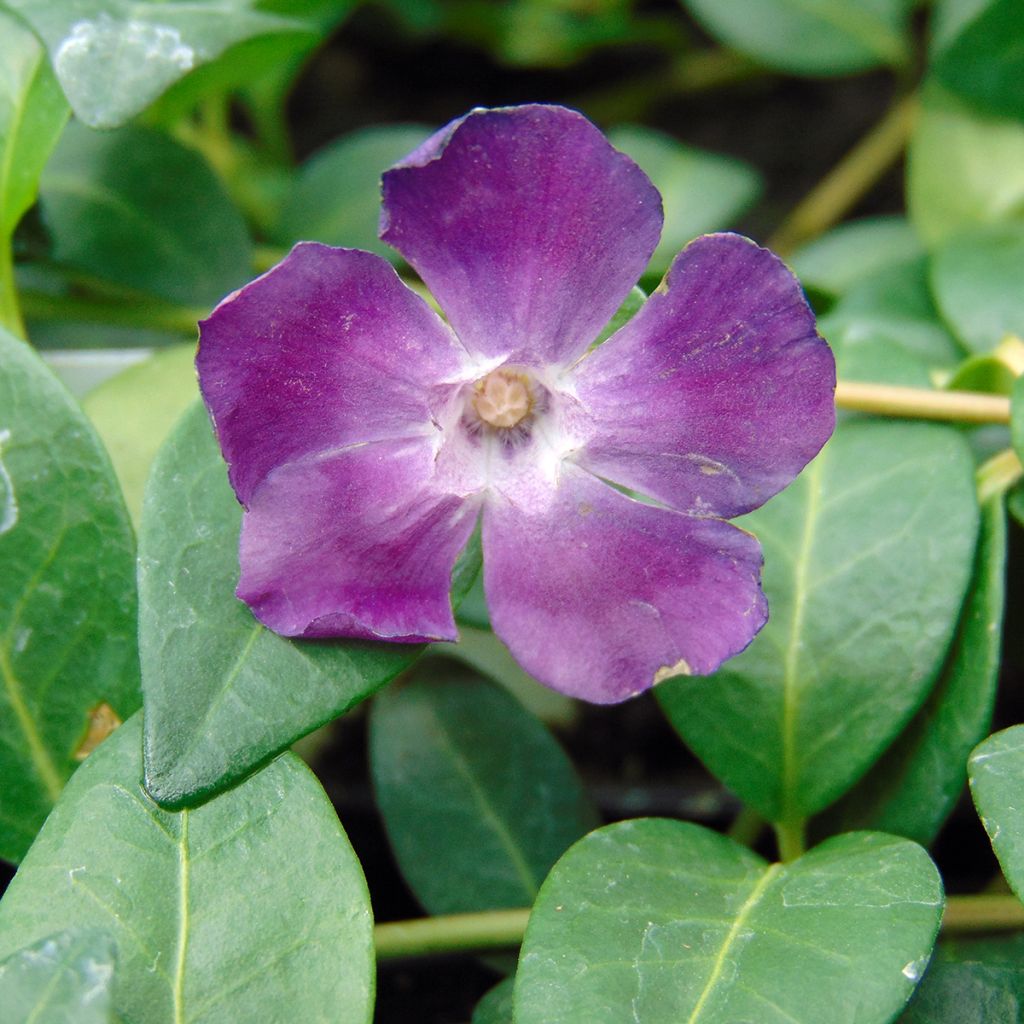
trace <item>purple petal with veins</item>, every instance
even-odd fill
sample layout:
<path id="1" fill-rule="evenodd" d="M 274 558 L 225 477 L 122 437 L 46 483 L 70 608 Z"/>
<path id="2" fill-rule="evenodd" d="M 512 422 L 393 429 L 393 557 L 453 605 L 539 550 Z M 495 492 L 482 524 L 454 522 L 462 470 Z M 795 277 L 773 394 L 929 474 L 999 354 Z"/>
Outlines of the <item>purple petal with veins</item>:
<path id="1" fill-rule="evenodd" d="M 475 352 L 536 366 L 570 362 L 590 345 L 621 304 L 644 269 L 658 241 L 662 224 L 661 197 L 631 159 L 613 149 L 589 120 L 565 108 L 537 105 L 471 113 L 449 126 L 383 177 L 382 238 L 398 250 L 426 282 L 466 346 Z"/>
<path id="2" fill-rule="evenodd" d="M 640 312 L 601 348 L 585 353 L 647 263 L 661 226 L 660 200 L 644 174 L 579 114 L 558 107 L 530 106 L 472 113 L 440 131 L 385 177 L 384 234 L 422 274 L 449 318 L 449 327 L 375 255 L 301 243 L 282 264 L 223 302 L 201 326 L 199 377 L 244 513 L 239 594 L 265 624 L 286 635 L 418 641 L 456 636 L 448 589 L 454 563 L 482 509 L 485 588 L 495 629 L 527 670 L 555 689 L 596 702 L 616 702 L 680 672 L 709 673 L 748 644 L 765 620 L 758 543 L 722 519 L 755 507 L 792 480 L 833 429 L 834 363 L 795 279 L 775 257 L 736 235 L 714 235 L 691 243 Z M 608 482 L 662 503 L 633 500 Z"/>
<path id="3" fill-rule="evenodd" d="M 739 235 L 721 234 L 699 237 L 676 258 L 663 283 L 631 321 L 580 364 L 576 378 L 576 393 L 591 417 L 592 431 L 577 462 L 596 474 L 645 493 L 681 511 L 724 517 L 736 516 L 757 507 L 788 484 L 829 438 L 834 428 L 834 359 L 816 331 L 814 319 L 796 279 L 778 258 Z"/>

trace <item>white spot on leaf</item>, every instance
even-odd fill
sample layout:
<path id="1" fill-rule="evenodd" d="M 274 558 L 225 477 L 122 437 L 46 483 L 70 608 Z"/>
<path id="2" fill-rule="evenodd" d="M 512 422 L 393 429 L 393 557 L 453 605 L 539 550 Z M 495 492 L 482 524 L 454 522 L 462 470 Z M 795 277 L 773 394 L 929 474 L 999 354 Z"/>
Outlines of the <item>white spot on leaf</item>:
<path id="1" fill-rule="evenodd" d="M 10 439 L 11 435 L 9 430 L 0 430 L 0 535 L 7 533 L 14 528 L 18 520 L 18 506 L 12 479 L 3 461 L 3 447 Z"/>

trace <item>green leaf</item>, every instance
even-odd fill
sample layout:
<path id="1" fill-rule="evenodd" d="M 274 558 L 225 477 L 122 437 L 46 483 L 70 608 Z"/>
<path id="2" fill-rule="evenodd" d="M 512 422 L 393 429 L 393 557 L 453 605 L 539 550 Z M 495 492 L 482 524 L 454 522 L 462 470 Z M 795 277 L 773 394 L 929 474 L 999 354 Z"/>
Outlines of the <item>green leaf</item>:
<path id="1" fill-rule="evenodd" d="M 683 4 L 711 35 L 723 43 L 772 67 L 803 75 L 839 75 L 887 64 L 902 66 L 908 62 L 910 53 L 909 30 L 910 3 L 906 0 L 682 0 Z"/>
<path id="2" fill-rule="evenodd" d="M 904 732 L 856 788 L 825 817 L 828 831 L 872 828 L 901 835 L 927 846 L 932 842 L 960 796 L 966 780 L 966 762 L 971 749 L 988 734 L 999 674 L 1006 563 L 1006 515 L 1000 495 L 984 505 L 973 577 L 952 648 L 934 691 Z"/>
<path id="3" fill-rule="evenodd" d="M 1009 512 L 1020 525 L 1024 526 L 1024 481 L 1012 489 L 1007 496 L 1007 507 Z"/>
<path id="4" fill-rule="evenodd" d="M 515 987 L 516 1024 L 663 1024 L 680 1020 L 693 1024 L 849 1024 L 887 1024 L 906 1001 L 928 960 L 943 907 L 942 883 L 925 851 L 908 841 L 875 833 L 854 833 L 831 839 L 793 863 L 771 865 L 723 836 L 692 824 L 660 819 L 644 819 L 607 826 L 582 839 L 558 863 L 543 886 L 526 930 Z"/>
<path id="5" fill-rule="evenodd" d="M 868 340 L 884 341 L 917 357 L 928 367 L 952 368 L 962 360 L 963 350 L 941 320 L 929 290 L 926 259 L 922 258 L 886 267 L 861 279 L 842 296 L 830 312 L 819 320 L 819 330 L 832 343 L 858 343 Z"/>
<path id="6" fill-rule="evenodd" d="M 976 352 L 990 352 L 1008 335 L 1024 336 L 1024 294 L 1019 283 L 1024 277 L 1024 222 L 996 226 L 992 225 L 972 229 L 944 242 L 935 252 L 930 272 L 932 290 L 942 315 L 969 349 Z"/>
<path id="7" fill-rule="evenodd" d="M 756 201 L 763 189 L 762 179 L 755 169 L 739 160 L 706 152 L 682 144 L 670 135 L 637 125 L 621 125 L 608 132 L 609 141 L 632 158 L 648 175 L 661 194 L 664 208 L 664 229 L 647 271 L 660 276 L 665 272 L 678 252 L 695 237 L 706 232 L 727 228 Z"/>
<path id="8" fill-rule="evenodd" d="M 622 327 L 640 310 L 646 301 L 648 296 L 639 286 L 634 286 L 596 340 L 593 345 L 601 344 Z M 489 618 L 484 622 L 489 625 Z"/>
<path id="9" fill-rule="evenodd" d="M 232 205 L 214 174 L 198 154 L 162 134 L 136 127 L 100 134 L 75 123 L 69 125 L 42 177 L 40 195 L 43 216 L 52 238 L 54 259 L 90 276 L 189 306 L 212 305 L 251 276 L 252 245 L 241 215 Z"/>
<path id="10" fill-rule="evenodd" d="M 908 150 L 907 179 L 907 199 L 910 218 L 926 245 L 932 247 L 968 228 L 1009 220 L 1024 221 L 1024 123 L 978 113 L 932 82 L 923 92 L 920 111 Z"/>
<path id="11" fill-rule="evenodd" d="M 144 361 L 128 368 L 91 391 L 84 399 L 84 408 L 109 452 L 133 520 L 137 525 L 140 519 L 145 482 L 159 447 L 183 413 L 199 397 L 194 364 L 195 345 L 183 344 L 163 349 Z"/>
<path id="12" fill-rule="evenodd" d="M 974 16 L 959 26 L 959 32 L 943 46 L 932 61 L 931 68 L 936 77 L 958 94 L 996 113 L 1011 117 L 1024 118 L 1024 48 L 1020 45 L 1024 34 L 1024 6 L 1017 0 L 989 0 L 971 4 Z"/>
<path id="13" fill-rule="evenodd" d="M 93 128 L 114 128 L 127 122 L 194 67 L 211 61 L 231 45 L 249 37 L 272 32 L 295 31 L 296 25 L 288 20 L 254 10 L 252 0 L 163 0 L 157 4 L 140 0 L 5 0 L 7 6 L 22 16 L 46 44 L 57 77 L 78 119 Z"/>
<path id="14" fill-rule="evenodd" d="M 401 871 L 423 906 L 433 915 L 517 907 L 531 905 L 544 878 L 557 859 L 576 840 L 597 824 L 597 816 L 569 760 L 545 727 L 502 688 L 449 661 L 423 664 L 410 684 L 391 687 L 375 700 L 371 720 L 371 768 L 379 807 Z"/>
<path id="15" fill-rule="evenodd" d="M 116 956 L 115 945 L 106 933 L 92 928 L 64 931 L 45 938 L 10 956 L 0 964 L 0 1003 L 11 1024 L 112 1024 L 111 992 Z"/>
<path id="16" fill-rule="evenodd" d="M 29 347 L 0 330 L 0 564 L 0 840 L 0 857 L 16 861 L 23 855 L 75 767 L 74 753 L 88 730 L 91 711 L 104 702 L 123 718 L 139 707 L 133 534 L 107 455 L 79 408 Z"/>
<path id="17" fill-rule="evenodd" d="M 141 716 L 135 716 L 91 755 L 69 785 L 0 904 L 0 956 L 62 928 L 103 926 L 117 942 L 118 962 L 114 996 L 116 1013 L 135 1024 L 217 1024 L 228 1021 L 332 1022 L 362 1024 L 371 1018 L 373 987 L 372 921 L 367 890 L 360 868 L 326 794 L 297 757 L 287 753 L 244 784 L 192 811 L 169 813 L 152 802 L 141 786 Z"/>
<path id="18" fill-rule="evenodd" d="M 513 1024 L 513 1003 L 514 977 L 507 977 L 495 986 L 479 1001 L 474 1009 L 471 1024 Z"/>
<path id="19" fill-rule="evenodd" d="M 39 176 L 68 116 L 68 109 L 41 47 L 35 37 L 7 12 L 0 8 L 0 244 L 6 244 L 19 220 L 35 200 Z"/>
<path id="20" fill-rule="evenodd" d="M 1024 340 L 1009 335 L 990 352 L 974 355 L 963 361 L 945 384 L 948 389 L 986 392 L 1006 396 L 1010 395 L 1024 362 Z"/>
<path id="21" fill-rule="evenodd" d="M 238 577 L 238 544 L 241 510 L 234 496 L 204 408 L 200 403 L 189 411 L 158 453 L 145 494 L 139 544 L 139 632 L 146 714 L 146 785 L 156 800 L 171 805 L 195 801 L 234 782 L 299 738 L 367 697 L 414 661 L 423 647 L 405 644 L 293 641 L 274 634 L 257 622 L 247 607 L 233 596 Z"/>
<path id="22" fill-rule="evenodd" d="M 380 181 L 382 173 L 417 147 L 431 134 L 432 128 L 421 125 L 390 125 L 366 128 L 348 135 L 317 153 L 303 165 L 283 206 L 281 216 L 274 232 L 274 240 L 281 245 L 289 245 L 302 240 L 312 240 L 334 245 L 373 251 L 397 263 L 400 259 L 396 252 L 378 239 L 378 222 L 381 202 Z"/>
<path id="23" fill-rule="evenodd" d="M 976 962 L 956 962 L 936 961 L 931 964 L 906 1011 L 899 1019 L 899 1024 L 1020 1024 L 1024 1010 L 1024 973 L 1009 967 Z"/>
<path id="24" fill-rule="evenodd" d="M 968 763 L 968 773 L 974 803 L 1007 880 L 1018 897 L 1024 899 L 1024 809 L 1021 805 L 1020 794 L 1024 778 L 1024 725 L 1018 725 L 992 735 L 974 750 Z"/>
<path id="25" fill-rule="evenodd" d="M 901 217 L 888 216 L 867 218 L 843 224 L 800 249 L 789 262 L 806 289 L 835 298 L 842 295 L 866 278 L 880 279 L 880 274 L 905 263 L 919 259 L 923 254 L 920 242 L 907 220 Z"/>
<path id="26" fill-rule="evenodd" d="M 902 729 L 930 692 L 951 638 L 970 575 L 978 521 L 972 460 L 966 441 L 956 429 L 930 424 L 853 420 L 842 423 L 824 450 L 788 489 L 739 522 L 759 537 L 765 552 L 764 585 L 770 608 L 769 622 L 748 649 L 711 677 L 670 680 L 657 691 L 673 725 L 709 768 L 743 799 L 772 821 L 793 822 L 823 809 L 847 791 Z"/>

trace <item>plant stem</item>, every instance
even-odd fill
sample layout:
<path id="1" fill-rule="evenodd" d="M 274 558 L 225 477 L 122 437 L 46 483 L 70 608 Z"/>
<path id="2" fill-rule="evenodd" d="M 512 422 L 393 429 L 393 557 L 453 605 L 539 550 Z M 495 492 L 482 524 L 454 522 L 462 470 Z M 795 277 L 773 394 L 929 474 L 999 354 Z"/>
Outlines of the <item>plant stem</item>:
<path id="1" fill-rule="evenodd" d="M 895 417 L 928 419 L 979 424 L 1010 424 L 1010 403 L 1008 398 L 990 394 L 962 391 L 939 391 L 841 380 L 836 389 L 836 406 L 845 409 Z"/>
<path id="2" fill-rule="evenodd" d="M 1014 894 L 984 894 L 948 897 L 942 923 L 942 932 L 947 935 L 1024 929 L 1024 905 Z"/>
<path id="3" fill-rule="evenodd" d="M 377 925 L 374 934 L 377 957 L 382 960 L 450 953 L 480 953 L 515 948 L 522 942 L 530 912 L 528 908 L 432 917 Z M 1014 894 L 984 894 L 948 897 L 942 923 L 942 932 L 948 936 L 1024 929 L 1024 905 Z"/>
<path id="4" fill-rule="evenodd" d="M 793 210 L 768 241 L 768 246 L 783 256 L 790 254 L 800 245 L 820 235 L 842 219 L 900 157 L 912 130 L 918 103 L 916 95 L 911 94 L 896 99 L 879 122 L 867 133 Z"/>
<path id="5" fill-rule="evenodd" d="M 378 960 L 452 952 L 482 952 L 516 947 L 521 943 L 530 912 L 527 908 L 453 915 L 379 924 L 375 927 L 374 938 Z"/>
<path id="6" fill-rule="evenodd" d="M 26 336 L 25 328 L 20 309 L 14 277 L 13 255 L 10 239 L 0 238 L 0 325 L 15 335 L 22 338 Z"/>
<path id="7" fill-rule="evenodd" d="M 1024 476 L 1024 467 L 1014 449 L 1007 449 L 993 456 L 980 466 L 976 474 L 976 480 L 979 502 L 983 504 L 991 498 L 1004 494 Z"/>
<path id="8" fill-rule="evenodd" d="M 786 863 L 796 860 L 806 852 L 806 819 L 797 819 L 789 822 L 778 822 L 774 825 L 780 860 Z"/>
<path id="9" fill-rule="evenodd" d="M 573 103 L 598 122 L 613 123 L 640 119 L 649 107 L 667 96 L 697 93 L 740 82 L 766 73 L 766 69 L 748 58 L 728 50 L 709 49 L 681 55 L 667 67 L 613 86 L 580 95 Z"/>
<path id="10" fill-rule="evenodd" d="M 738 843 L 750 847 L 757 841 L 766 825 L 765 819 L 750 807 L 744 805 L 739 812 L 729 827 L 727 834 L 729 838 Z"/>

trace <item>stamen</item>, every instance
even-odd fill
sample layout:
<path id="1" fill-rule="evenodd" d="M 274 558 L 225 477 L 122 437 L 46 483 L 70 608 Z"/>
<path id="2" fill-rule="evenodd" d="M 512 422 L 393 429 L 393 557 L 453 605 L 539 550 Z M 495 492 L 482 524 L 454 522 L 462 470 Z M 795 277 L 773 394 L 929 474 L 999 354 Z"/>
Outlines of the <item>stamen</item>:
<path id="1" fill-rule="evenodd" d="M 497 369 L 475 383 L 471 402 L 473 409 L 483 422 L 497 428 L 509 428 L 517 426 L 532 413 L 534 405 L 534 394 L 530 379 L 525 374 L 505 369 Z"/>

